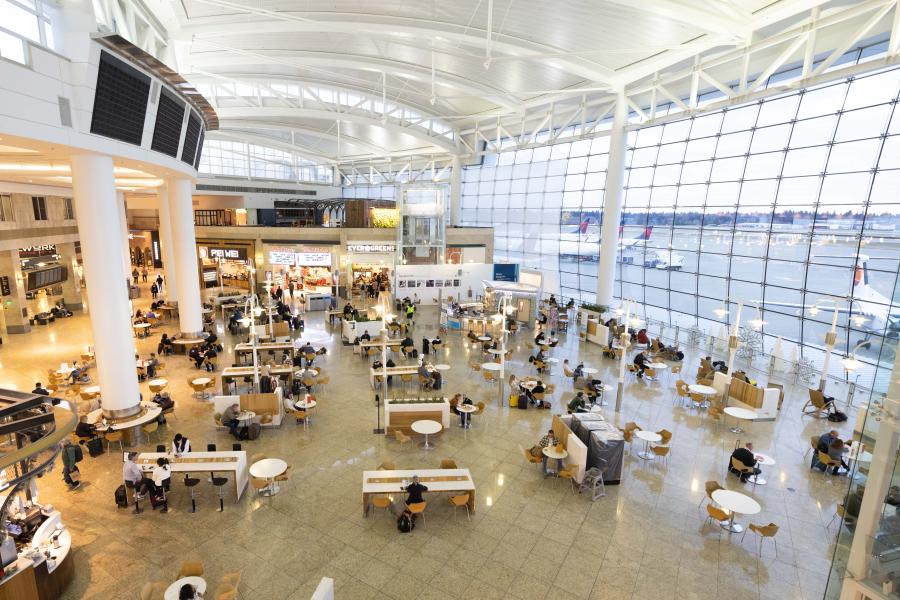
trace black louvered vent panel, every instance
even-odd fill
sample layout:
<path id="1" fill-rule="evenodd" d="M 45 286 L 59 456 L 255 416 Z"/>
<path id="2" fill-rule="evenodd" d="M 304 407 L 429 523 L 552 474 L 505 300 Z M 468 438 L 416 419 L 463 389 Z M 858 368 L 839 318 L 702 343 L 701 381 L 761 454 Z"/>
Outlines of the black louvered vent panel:
<path id="1" fill-rule="evenodd" d="M 196 156 L 195 160 L 193 165 L 195 169 L 199 169 L 199 165 L 204 145 L 205 129 L 201 129 Z"/>
<path id="2" fill-rule="evenodd" d="M 101 52 L 91 126 L 91 132 L 100 135 L 136 145 L 141 144 L 150 86 L 150 77 L 142 73 L 106 52 Z"/>
<path id="3" fill-rule="evenodd" d="M 197 148 L 198 138 L 201 127 L 199 117 L 192 112 L 187 125 L 185 138 L 181 158 L 183 162 L 193 165 Z"/>
<path id="4" fill-rule="evenodd" d="M 168 91 L 162 90 L 160 95 L 151 149 L 165 154 L 177 158 L 177 154 L 184 115 L 184 103 L 172 97 Z"/>

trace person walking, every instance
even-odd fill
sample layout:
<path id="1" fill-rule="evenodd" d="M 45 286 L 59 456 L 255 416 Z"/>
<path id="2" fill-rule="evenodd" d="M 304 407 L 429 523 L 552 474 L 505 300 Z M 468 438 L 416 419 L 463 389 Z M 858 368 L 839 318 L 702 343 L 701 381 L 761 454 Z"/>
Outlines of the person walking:
<path id="1" fill-rule="evenodd" d="M 141 274 L 142 276 L 142 282 L 145 283 L 147 282 L 149 273 L 147 268 L 148 267 L 144 266 Z"/>
<path id="2" fill-rule="evenodd" d="M 63 468 L 62 472 L 64 480 L 71 490 L 79 488 L 81 483 L 80 476 L 80 471 L 76 464 L 81 461 L 83 457 L 83 452 L 79 446 L 67 440 L 63 445 L 62 456 Z"/>

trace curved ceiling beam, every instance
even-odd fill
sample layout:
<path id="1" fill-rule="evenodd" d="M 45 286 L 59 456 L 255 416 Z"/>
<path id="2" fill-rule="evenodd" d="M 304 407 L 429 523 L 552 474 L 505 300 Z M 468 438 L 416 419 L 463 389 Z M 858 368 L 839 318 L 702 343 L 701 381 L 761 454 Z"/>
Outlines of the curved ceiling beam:
<path id="1" fill-rule="evenodd" d="M 236 34 L 245 34 L 324 32 L 359 34 L 378 36 L 402 35 L 430 40 L 445 40 L 478 48 L 486 48 L 488 32 L 484 29 L 427 19 L 359 13 L 280 12 L 264 10 L 230 1 L 201 0 L 205 3 L 270 19 L 250 22 L 244 17 L 205 18 L 203 23 L 187 25 L 171 33 L 175 37 L 218 37 Z M 490 45 L 493 50 L 525 59 L 545 59 L 544 55 L 555 55 L 546 59 L 557 68 L 592 81 L 615 83 L 617 76 L 613 70 L 576 56 L 559 56 L 563 49 L 518 37 L 492 31 Z"/>
<path id="2" fill-rule="evenodd" d="M 242 131 L 232 131 L 219 129 L 214 131 L 207 132 L 206 139 L 234 141 L 239 141 L 262 146 L 266 146 L 293 153 L 301 157 L 314 162 L 328 165 L 332 165 L 336 164 L 335 159 L 287 141 Z"/>
<path id="3" fill-rule="evenodd" d="M 216 46 L 214 50 L 197 52 L 193 50 L 190 56 L 190 68 L 208 71 L 213 67 L 245 65 L 252 66 L 272 66 L 264 62 L 268 59 L 275 59 L 281 64 L 285 64 L 301 69 L 313 66 L 318 67 L 346 69 L 369 72 L 386 73 L 395 77 L 418 81 L 427 85 L 430 80 L 430 68 L 397 60 L 337 52 L 320 52 L 281 50 L 270 53 L 237 49 L 232 53 L 223 47 Z M 452 88 L 471 95 L 489 98 L 496 104 L 512 112 L 520 111 L 520 101 L 509 92 L 469 78 L 446 72 L 439 72 L 436 85 Z"/>
<path id="4" fill-rule="evenodd" d="M 197 72 L 191 76 L 191 83 L 225 83 L 232 81 L 243 83 L 259 83 L 267 86 L 275 83 L 294 84 L 302 86 L 314 86 L 328 88 L 337 91 L 354 93 L 367 96 L 374 100 L 381 101 L 382 93 L 380 89 L 375 89 L 318 79 L 283 75 L 237 74 L 231 73 L 220 75 L 213 72 Z M 433 107 L 427 107 L 404 100 L 397 100 L 388 93 L 387 102 L 418 112 L 427 118 L 442 121 L 444 116 L 433 111 Z M 345 106 L 336 103 L 335 106 Z"/>
<path id="5" fill-rule="evenodd" d="M 232 120 L 253 119 L 270 119 L 281 120 L 287 124 L 296 119 L 312 119 L 332 122 L 340 120 L 380 128 L 390 132 L 409 136 L 414 139 L 430 146 L 435 146 L 448 153 L 456 154 L 458 150 L 456 143 L 448 138 L 437 135 L 428 135 L 421 127 L 404 127 L 388 120 L 385 124 L 379 119 L 366 116 L 360 114 L 303 108 L 285 107 L 259 107 L 255 106 L 223 107 L 219 106 L 216 110 L 221 122 L 227 124 Z"/>
<path id="6" fill-rule="evenodd" d="M 301 134 L 327 140 L 333 143 L 337 143 L 337 136 L 335 132 L 318 130 L 305 127 L 282 123 L 276 123 L 250 119 L 231 119 L 226 125 L 226 131 L 228 126 L 240 129 L 230 130 L 237 135 L 241 135 L 244 129 L 250 129 L 291 131 Z M 342 143 L 362 148 L 369 152 L 369 156 L 361 155 L 357 160 L 364 160 L 399 157 L 416 156 L 421 155 L 420 151 L 397 152 L 388 152 L 383 148 L 362 139 L 347 135 L 342 133 L 340 137 Z M 342 160 L 351 158 L 349 152 Z"/>

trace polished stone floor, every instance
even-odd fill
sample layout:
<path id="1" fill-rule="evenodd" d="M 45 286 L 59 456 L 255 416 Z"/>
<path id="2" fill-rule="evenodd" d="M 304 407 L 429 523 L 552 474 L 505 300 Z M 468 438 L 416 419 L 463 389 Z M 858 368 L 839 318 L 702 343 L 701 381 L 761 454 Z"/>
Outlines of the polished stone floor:
<path id="1" fill-rule="evenodd" d="M 290 422 L 244 445 L 246 450 L 283 458 L 294 467 L 293 476 L 277 497 L 259 498 L 249 489 L 238 504 L 226 501 L 224 513 L 216 512 L 216 493 L 204 480 L 199 487 L 199 512 L 191 515 L 189 494 L 174 480 L 170 514 L 147 511 L 139 517 L 115 507 L 112 493 L 121 481 L 121 454 L 114 452 L 81 463 L 84 483 L 78 491 L 67 491 L 57 470 L 40 481 L 40 498 L 60 508 L 75 540 L 76 577 L 65 598 L 138 598 L 141 586 L 149 580 L 173 581 L 182 560 L 201 560 L 213 589 L 224 572 L 242 570 L 242 598 L 308 599 L 321 576 L 334 577 L 338 599 L 375 598 L 542 598 L 784 600 L 822 598 L 839 523 L 827 526 L 849 481 L 809 471 L 805 454 L 809 436 L 829 428 L 827 422 L 799 415 L 807 391 L 789 384 L 778 422 L 755 424 L 742 436 L 778 462 L 766 471 L 769 485 L 753 487 L 725 475 L 726 461 L 738 437 L 700 412 L 673 406 L 671 383 L 628 382 L 621 414 L 606 409 L 606 417 L 620 425 L 633 420 L 646 429 L 667 428 L 674 433 L 669 464 L 626 456 L 623 483 L 597 502 L 573 493 L 567 481 L 542 477 L 537 467 L 525 464 L 518 449 L 535 444 L 564 399 L 571 395 L 571 383 L 555 375 L 554 411 L 497 409 L 496 388 L 488 388 L 466 367 L 470 360 L 483 360 L 452 334 L 440 360 L 453 366 L 445 376 L 446 394 L 462 391 L 490 406 L 469 431 L 454 427 L 436 437 L 437 450 L 428 452 L 372 434 L 377 419 L 365 362 L 342 345 L 319 313 L 307 315 L 306 339 L 329 348 L 322 364 L 332 381 L 309 431 Z M 471 521 L 454 513 L 445 496 L 428 496 L 427 523 L 408 535 L 397 532 L 394 520 L 382 511 L 363 519 L 361 508 L 361 471 L 390 458 L 402 468 L 436 468 L 443 457 L 471 470 L 478 490 L 478 507 Z M 91 340 L 88 317 L 81 315 L 17 336 L 8 336 L 0 350 L 0 385 L 29 390 L 48 368 L 77 357 Z M 754 534 L 743 540 L 706 521 L 706 511 L 698 509 L 707 479 L 753 495 L 764 508 L 751 522 L 779 524 L 777 553 L 769 540 L 758 557 Z M 213 442 L 228 448 L 233 440 L 213 427 L 211 404 L 194 399 L 183 381 L 195 371 L 184 356 L 168 358 L 169 390 L 178 403 L 176 418 L 160 431 L 167 442 L 176 431 L 186 434 L 197 448 Z M 558 358 L 582 359 L 598 367 L 603 380 L 614 379 L 614 365 L 571 333 L 554 352 Z M 533 332 L 523 329 L 514 340 L 514 372 L 528 373 L 527 357 Z M 413 338 L 436 332 L 436 311 L 422 308 Z M 143 356 L 155 349 L 159 334 L 135 344 Z M 698 358 L 689 353 L 683 371 L 694 373 Z M 839 430 L 848 438 L 854 414 Z M 237 340 L 221 333 L 228 351 Z M 149 305 L 147 290 L 134 307 Z"/>

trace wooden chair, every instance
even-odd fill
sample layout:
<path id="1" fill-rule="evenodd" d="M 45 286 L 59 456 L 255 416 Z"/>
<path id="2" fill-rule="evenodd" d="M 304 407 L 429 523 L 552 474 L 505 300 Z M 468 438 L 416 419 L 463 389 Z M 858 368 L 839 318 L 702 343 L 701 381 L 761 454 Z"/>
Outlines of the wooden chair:
<path id="1" fill-rule="evenodd" d="M 672 374 L 678 374 L 682 373 L 683 365 L 679 364 L 680 365 L 675 365 L 671 367 L 670 372 Z"/>
<path id="2" fill-rule="evenodd" d="M 823 393 L 817 389 L 809 389 L 809 399 L 804 405 L 802 409 L 803 414 L 814 415 L 820 418 L 826 418 L 829 411 L 829 402 L 826 401 Z"/>
<path id="3" fill-rule="evenodd" d="M 290 475 L 292 471 L 292 465 L 288 465 L 286 469 L 282 474 L 278 475 L 274 478 L 274 481 L 279 482 L 285 482 L 290 479 Z"/>
<path id="4" fill-rule="evenodd" d="M 839 469 L 841 465 L 840 461 L 832 459 L 827 453 L 818 450 L 818 458 L 819 462 L 825 466 L 825 472 L 827 473 L 829 468 L 835 469 Z"/>
<path id="5" fill-rule="evenodd" d="M 411 443 L 412 438 L 406 435 L 399 429 L 394 429 L 394 435 L 395 439 L 403 446 L 403 444 Z"/>
<path id="6" fill-rule="evenodd" d="M 237 589 L 241 580 L 242 572 L 240 571 L 234 571 L 224 574 L 221 581 L 223 584 L 229 585 Z"/>
<path id="7" fill-rule="evenodd" d="M 575 494 L 577 485 L 578 485 L 575 479 L 578 471 L 578 466 L 574 464 L 569 464 L 563 468 L 558 471 L 558 476 L 563 479 L 568 479 L 572 490 L 573 494 Z"/>
<path id="8" fill-rule="evenodd" d="M 479 401 L 476 405 L 476 410 L 472 414 L 476 415 L 480 415 L 484 413 L 486 406 L 484 402 L 483 401 Z"/>
<path id="9" fill-rule="evenodd" d="M 158 582 L 146 582 L 141 590 L 140 596 L 141 600 L 164 600 L 164 594 L 169 584 L 165 582 L 156 581 Z"/>
<path id="10" fill-rule="evenodd" d="M 482 364 L 473 362 L 469 364 L 469 366 L 472 370 L 473 372 L 477 372 L 481 371 L 481 365 Z"/>
<path id="11" fill-rule="evenodd" d="M 392 501 L 390 497 L 384 496 L 379 495 L 372 498 L 371 501 L 372 505 L 376 508 L 384 508 L 389 514 L 392 505 Z"/>
<path id="12" fill-rule="evenodd" d="M 440 469 L 458 469 L 457 464 L 451 459 L 441 459 Z"/>
<path id="13" fill-rule="evenodd" d="M 156 420 L 141 426 L 141 430 L 149 437 L 153 437 L 158 431 L 159 424 Z"/>
<path id="14" fill-rule="evenodd" d="M 804 454 L 804 459 L 811 452 L 818 452 L 818 446 L 819 436 L 817 435 L 815 436 L 810 436 L 809 441 L 810 439 L 810 445 Z"/>
<path id="15" fill-rule="evenodd" d="M 467 515 L 467 519 L 470 520 L 471 519 L 468 505 L 470 494 L 464 494 L 462 495 L 450 496 L 449 499 L 450 504 L 454 507 L 454 520 L 456 517 L 456 512 L 459 507 L 465 507 Z"/>
<path id="16" fill-rule="evenodd" d="M 186 561 L 188 562 L 183 562 L 175 579 L 180 579 L 185 577 L 194 576 L 201 577 L 204 573 L 204 567 L 202 562 L 198 561 Z"/>
<path id="17" fill-rule="evenodd" d="M 396 470 L 396 464 L 392 461 L 386 460 L 377 466 L 377 470 Z"/>
<path id="18" fill-rule="evenodd" d="M 213 596 L 213 600 L 235 600 L 237 597 L 237 589 L 233 586 L 226 584 L 221 584 L 217 587 Z"/>
<path id="19" fill-rule="evenodd" d="M 651 368 L 646 368 L 644 371 L 644 376 L 647 380 L 654 381 L 656 380 L 657 372 L 655 369 Z"/>
<path id="20" fill-rule="evenodd" d="M 161 375 L 165 374 L 166 369 L 166 365 L 165 361 L 160 360 L 158 363 L 155 371 L 157 375 Z"/>
<path id="21" fill-rule="evenodd" d="M 250 460 L 249 465 L 253 465 L 255 463 L 265 459 L 269 457 L 266 454 L 262 453 L 256 453 L 251 456 Z"/>
<path id="22" fill-rule="evenodd" d="M 107 447 L 109 448 L 111 443 L 116 443 L 117 441 L 120 445 L 120 449 L 124 452 L 123 431 L 110 431 L 105 434 L 104 437 L 107 442 Z"/>
<path id="23" fill-rule="evenodd" d="M 654 456 L 660 458 L 664 459 L 667 466 L 668 456 L 671 450 L 671 446 L 651 446 L 650 449 Z"/>
<path id="24" fill-rule="evenodd" d="M 707 401 L 706 397 L 701 394 L 693 392 L 689 392 L 689 396 L 694 407 L 698 408 L 702 408 Z"/>
<path id="25" fill-rule="evenodd" d="M 526 460 L 530 464 L 542 464 L 543 460 L 541 457 L 536 457 L 532 455 L 529 451 L 524 449 L 521 445 L 519 447 Z"/>
<path id="26" fill-rule="evenodd" d="M 731 469 L 738 472 L 737 473 L 741 478 L 745 475 L 753 475 L 753 468 L 745 465 L 734 457 L 731 457 L 730 461 Z"/>
<path id="27" fill-rule="evenodd" d="M 710 504 L 714 502 L 712 496 L 713 492 L 725 488 L 715 481 L 707 481 L 705 484 L 705 496 L 701 498 L 701 500 L 698 506 L 698 510 L 705 500 L 708 500 Z"/>
<path id="28" fill-rule="evenodd" d="M 839 518 L 843 520 L 844 523 L 848 525 L 852 525 L 856 523 L 856 518 L 848 514 L 843 504 L 838 504 L 834 515 L 825 528 L 830 528 L 835 519 Z"/>
<path id="29" fill-rule="evenodd" d="M 779 529 L 778 525 L 771 523 L 764 526 L 750 523 L 744 532 L 741 538 L 741 544 L 748 530 L 753 532 L 760 536 L 758 554 L 761 555 L 762 545 L 764 539 L 768 538 L 772 539 L 775 546 L 775 552 L 777 558 L 777 541 L 775 537 Z"/>
<path id="30" fill-rule="evenodd" d="M 708 516 L 706 521 L 707 523 L 713 520 L 720 522 L 728 521 L 730 517 L 730 514 L 727 510 L 716 507 L 711 504 L 707 504 L 706 508 L 707 510 Z"/>
<path id="31" fill-rule="evenodd" d="M 688 389 L 687 383 L 682 379 L 678 379 L 675 383 L 675 396 L 673 402 L 673 406 L 677 401 L 682 407 L 686 401 L 690 399 L 690 393 Z"/>
<path id="32" fill-rule="evenodd" d="M 657 432 L 661 437 L 660 445 L 668 445 L 673 435 L 672 432 L 665 429 L 662 429 Z"/>
<path id="33" fill-rule="evenodd" d="M 494 372 L 492 371 L 482 370 L 483 379 L 486 383 L 493 384 L 495 380 Z"/>
<path id="34" fill-rule="evenodd" d="M 414 515 L 418 515 L 422 517 L 423 527 L 425 527 L 424 513 L 428 503 L 424 501 L 419 503 L 408 504 L 406 505 L 410 512 Z"/>
<path id="35" fill-rule="evenodd" d="M 149 384 L 149 388 L 150 392 L 154 393 L 158 393 L 163 391 L 167 386 L 167 381 L 166 383 L 158 384 L 152 384 L 154 383 Z"/>
<path id="36" fill-rule="evenodd" d="M 269 482 L 267 479 L 263 479 L 252 477 L 250 479 L 251 487 L 255 490 L 258 495 L 261 495 L 263 490 L 269 489 Z"/>

